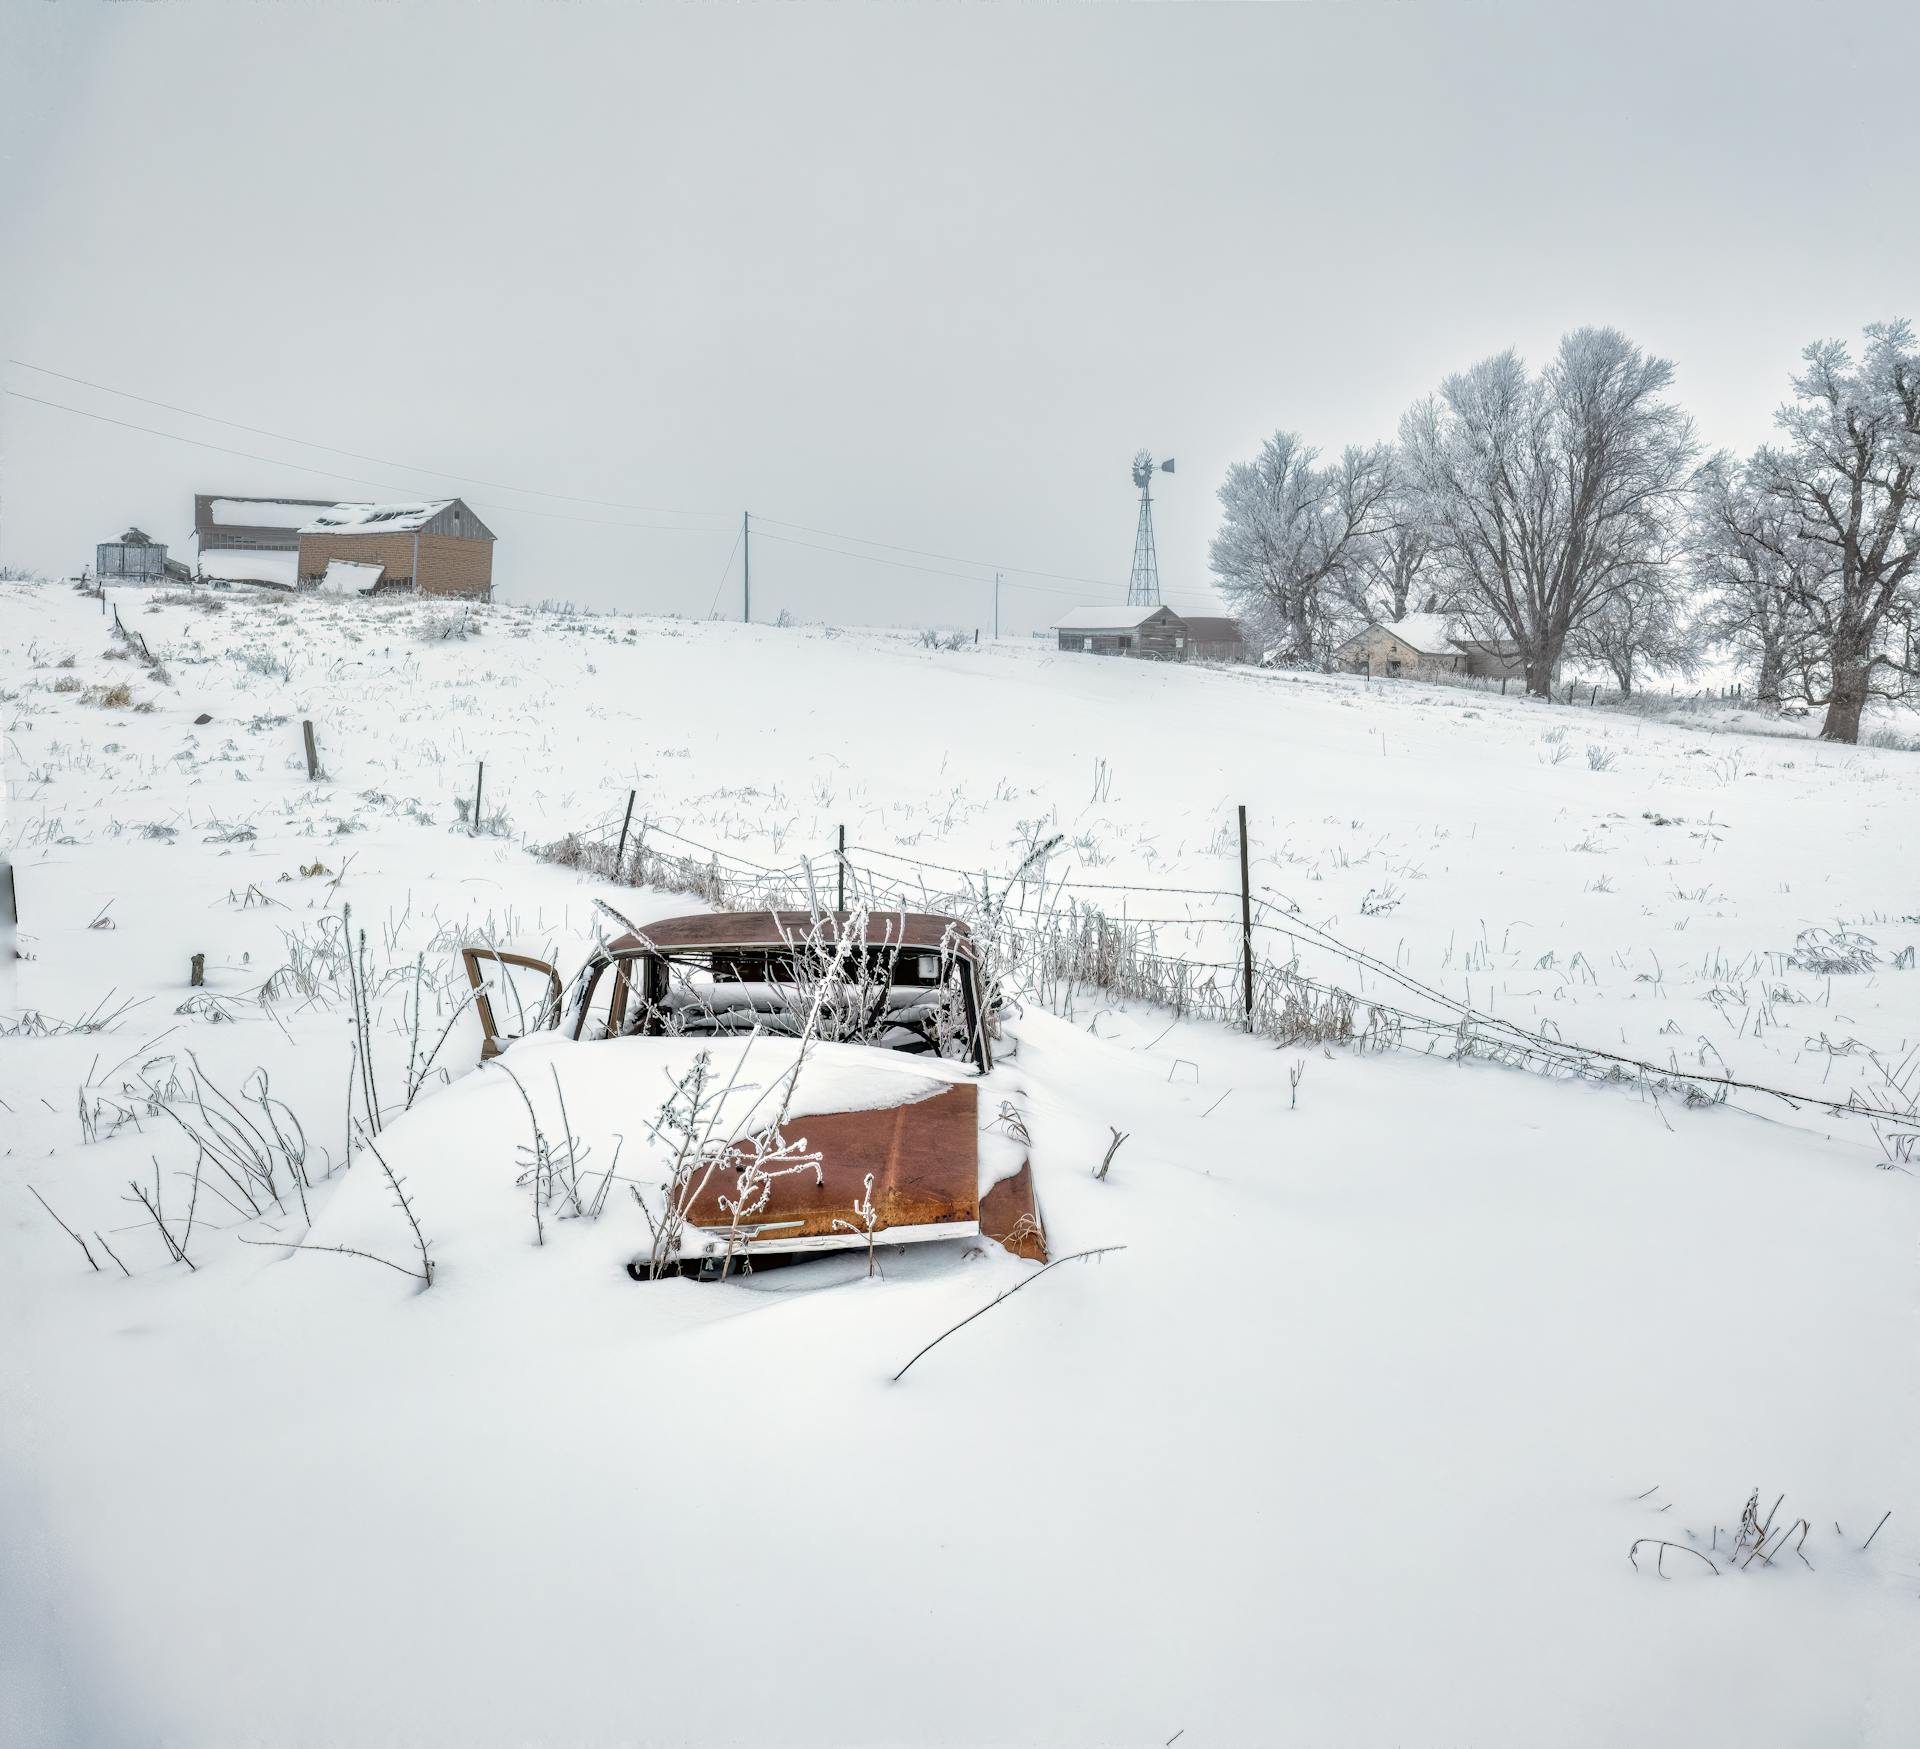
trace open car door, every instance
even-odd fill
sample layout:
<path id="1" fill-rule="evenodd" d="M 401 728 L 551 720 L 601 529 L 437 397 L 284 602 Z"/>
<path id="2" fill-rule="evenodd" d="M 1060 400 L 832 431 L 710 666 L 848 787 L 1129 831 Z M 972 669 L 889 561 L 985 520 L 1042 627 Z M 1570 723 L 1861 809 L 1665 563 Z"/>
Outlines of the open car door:
<path id="1" fill-rule="evenodd" d="M 496 949 L 468 947 L 461 952 L 483 1028 L 482 1062 L 495 1058 L 513 1040 L 557 1025 L 562 1011 L 563 991 L 556 969 L 548 962 Z"/>

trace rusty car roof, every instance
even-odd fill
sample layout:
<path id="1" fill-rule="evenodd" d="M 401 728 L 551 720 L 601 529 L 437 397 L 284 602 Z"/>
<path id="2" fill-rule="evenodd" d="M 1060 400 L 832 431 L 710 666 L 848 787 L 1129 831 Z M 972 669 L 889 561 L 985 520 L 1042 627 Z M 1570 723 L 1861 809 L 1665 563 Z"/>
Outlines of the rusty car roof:
<path id="1" fill-rule="evenodd" d="M 805 939 L 816 926 L 816 914 L 803 910 L 704 913 L 661 920 L 644 926 L 638 933 L 626 933 L 608 943 L 607 951 L 614 954 L 650 950 L 670 951 L 741 947 L 778 947 Z M 875 910 L 865 913 L 866 939 L 871 945 L 954 951 L 971 960 L 971 936 L 965 922 L 944 914 L 894 910 Z M 817 921 L 836 932 L 858 913 L 840 911 L 819 913 Z"/>

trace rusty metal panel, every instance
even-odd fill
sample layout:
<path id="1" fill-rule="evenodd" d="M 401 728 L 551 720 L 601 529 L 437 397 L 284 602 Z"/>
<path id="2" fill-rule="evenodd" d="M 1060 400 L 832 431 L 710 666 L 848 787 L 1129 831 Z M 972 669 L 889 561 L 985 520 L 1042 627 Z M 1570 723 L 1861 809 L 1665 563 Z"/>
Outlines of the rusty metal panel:
<path id="1" fill-rule="evenodd" d="M 1014 1255 L 1044 1264 L 1048 1259 L 1047 1243 L 1034 1188 L 1030 1161 L 1024 1162 L 1019 1172 L 992 1185 L 980 1204 L 980 1228 L 983 1235 L 999 1243 Z"/>
<path id="2" fill-rule="evenodd" d="M 890 1228 L 976 1222 L 979 1218 L 977 1092 L 973 1082 L 949 1083 L 927 1097 L 890 1108 L 791 1117 L 782 1128 L 789 1138 L 805 1137 L 809 1149 L 820 1152 L 822 1177 L 818 1184 L 811 1170 L 776 1180 L 767 1206 L 747 1223 L 774 1243 L 834 1235 L 836 1218 L 860 1226 L 853 1207 L 865 1193 L 865 1174 L 874 1174 L 872 1201 L 878 1215 L 877 1241 L 886 1244 Z M 733 1193 L 732 1173 L 716 1173 L 688 1209 L 690 1226 L 725 1229 L 730 1221 L 719 1205 L 720 1195 Z M 837 1235 L 851 1245 L 865 1245 L 864 1233 Z"/>

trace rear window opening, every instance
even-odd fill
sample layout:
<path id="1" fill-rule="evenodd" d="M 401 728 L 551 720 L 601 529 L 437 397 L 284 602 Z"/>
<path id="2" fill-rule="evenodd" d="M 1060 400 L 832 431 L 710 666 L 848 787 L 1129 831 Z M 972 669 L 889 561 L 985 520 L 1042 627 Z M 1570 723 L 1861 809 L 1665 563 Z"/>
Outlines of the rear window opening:
<path id="1" fill-rule="evenodd" d="M 972 1055 L 960 960 L 937 951 L 873 944 L 839 956 L 798 944 L 778 947 L 730 947 L 668 953 L 635 952 L 611 956 L 592 970 L 592 983 L 575 1005 L 582 1039 L 658 1035 L 725 1038 L 756 1030 L 795 1037 L 803 1031 L 824 980 L 831 980 L 820 1011 L 820 1036 L 907 1052 L 963 1059 Z"/>

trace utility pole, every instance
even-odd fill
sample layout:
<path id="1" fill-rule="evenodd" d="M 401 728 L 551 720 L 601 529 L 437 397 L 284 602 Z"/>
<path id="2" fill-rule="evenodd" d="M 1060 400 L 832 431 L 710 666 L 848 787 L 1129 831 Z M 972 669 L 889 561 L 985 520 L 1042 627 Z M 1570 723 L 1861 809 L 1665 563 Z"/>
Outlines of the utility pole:
<path id="1" fill-rule="evenodd" d="M 994 639 L 998 641 L 1000 634 L 1000 605 L 1001 573 L 996 572 L 994 585 L 993 608 L 993 631 Z"/>
<path id="2" fill-rule="evenodd" d="M 751 615 L 750 538 L 750 513 L 743 512 L 742 546 L 743 562 L 743 623 L 750 623 Z"/>

